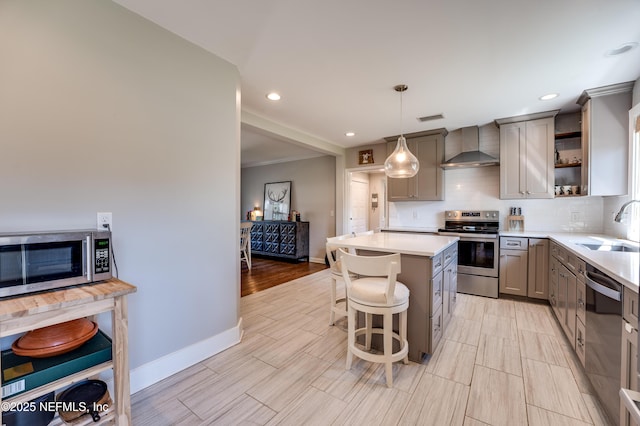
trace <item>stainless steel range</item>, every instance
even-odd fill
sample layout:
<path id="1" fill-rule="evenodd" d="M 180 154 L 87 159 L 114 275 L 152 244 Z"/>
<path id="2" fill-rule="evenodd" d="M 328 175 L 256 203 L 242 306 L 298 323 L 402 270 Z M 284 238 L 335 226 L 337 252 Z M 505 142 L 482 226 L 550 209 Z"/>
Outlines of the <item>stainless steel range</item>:
<path id="1" fill-rule="evenodd" d="M 499 232 L 499 211 L 461 211 L 445 211 L 445 227 L 438 230 L 440 235 L 453 235 L 459 237 L 458 248 L 458 291 L 462 293 L 498 298 L 499 284 L 498 277 L 499 267 L 498 262 L 499 256 L 498 252 L 499 246 L 498 232 Z"/>

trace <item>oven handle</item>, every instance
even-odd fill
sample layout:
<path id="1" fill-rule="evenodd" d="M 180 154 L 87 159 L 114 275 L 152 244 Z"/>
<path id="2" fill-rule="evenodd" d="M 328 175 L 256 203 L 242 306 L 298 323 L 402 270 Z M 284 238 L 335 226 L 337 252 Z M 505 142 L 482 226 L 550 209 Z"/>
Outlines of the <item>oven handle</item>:
<path id="1" fill-rule="evenodd" d="M 586 285 L 598 293 L 599 293 L 617 301 L 621 301 L 621 293 L 620 289 L 612 288 L 613 287 L 617 287 L 616 283 L 613 282 L 599 274 L 594 274 L 591 272 L 587 272 L 585 275 L 586 281 Z M 603 282 L 596 282 L 591 278 L 600 278 Z"/>
<path id="2" fill-rule="evenodd" d="M 497 239 L 498 235 L 496 234 L 481 234 L 465 233 L 443 232 L 438 232 L 439 235 L 448 236 L 456 236 L 465 241 L 478 241 L 480 242 L 488 240 L 493 240 Z"/>

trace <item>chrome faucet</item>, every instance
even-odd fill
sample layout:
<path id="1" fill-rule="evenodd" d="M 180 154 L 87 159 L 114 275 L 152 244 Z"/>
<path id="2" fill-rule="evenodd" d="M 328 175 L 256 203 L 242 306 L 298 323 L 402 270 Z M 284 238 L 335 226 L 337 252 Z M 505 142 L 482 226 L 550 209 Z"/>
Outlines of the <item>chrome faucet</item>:
<path id="1" fill-rule="evenodd" d="M 630 200 L 622 205 L 620 209 L 616 215 L 614 219 L 615 222 L 621 223 L 622 221 L 622 217 L 626 210 L 629 205 L 633 203 L 640 202 L 640 200 Z"/>

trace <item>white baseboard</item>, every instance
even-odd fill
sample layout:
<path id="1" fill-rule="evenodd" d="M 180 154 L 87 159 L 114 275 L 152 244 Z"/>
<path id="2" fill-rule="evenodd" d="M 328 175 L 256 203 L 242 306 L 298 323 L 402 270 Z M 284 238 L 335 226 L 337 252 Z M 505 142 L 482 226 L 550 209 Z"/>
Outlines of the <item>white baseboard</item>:
<path id="1" fill-rule="evenodd" d="M 316 258 L 310 257 L 309 260 L 309 262 L 314 263 L 319 263 L 323 264 L 325 263 L 325 259 L 323 258 Z"/>
<path id="2" fill-rule="evenodd" d="M 178 372 L 216 354 L 240 342 L 243 334 L 243 321 L 241 317 L 236 326 L 223 332 L 204 340 L 169 354 L 145 364 L 130 371 L 130 392 L 133 394 Z"/>

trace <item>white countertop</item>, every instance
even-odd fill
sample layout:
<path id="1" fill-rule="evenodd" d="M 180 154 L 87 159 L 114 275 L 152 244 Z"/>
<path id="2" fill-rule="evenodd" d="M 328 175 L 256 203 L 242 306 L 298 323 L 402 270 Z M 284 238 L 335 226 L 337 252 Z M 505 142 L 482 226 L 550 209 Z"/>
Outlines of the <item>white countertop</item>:
<path id="1" fill-rule="evenodd" d="M 458 241 L 460 238 L 453 236 L 444 236 L 409 233 L 381 232 L 373 234 L 344 239 L 339 242 L 341 247 L 345 247 L 392 253 L 396 253 L 432 257 Z"/>
<path id="2" fill-rule="evenodd" d="M 437 234 L 439 227 L 408 227 L 392 226 L 382 229 L 383 232 L 407 232 L 420 233 Z"/>
<path id="3" fill-rule="evenodd" d="M 504 231 L 500 231 L 500 237 L 515 237 L 548 238 L 560 244 L 565 248 L 595 267 L 606 273 L 632 290 L 638 292 L 639 288 L 640 274 L 640 253 L 600 251 L 592 250 L 581 246 L 578 244 L 605 242 L 612 242 L 621 244 L 638 246 L 638 244 L 627 240 L 617 239 L 606 235 L 598 234 L 589 234 L 541 232 L 530 232 L 524 231 L 520 232 Z"/>

